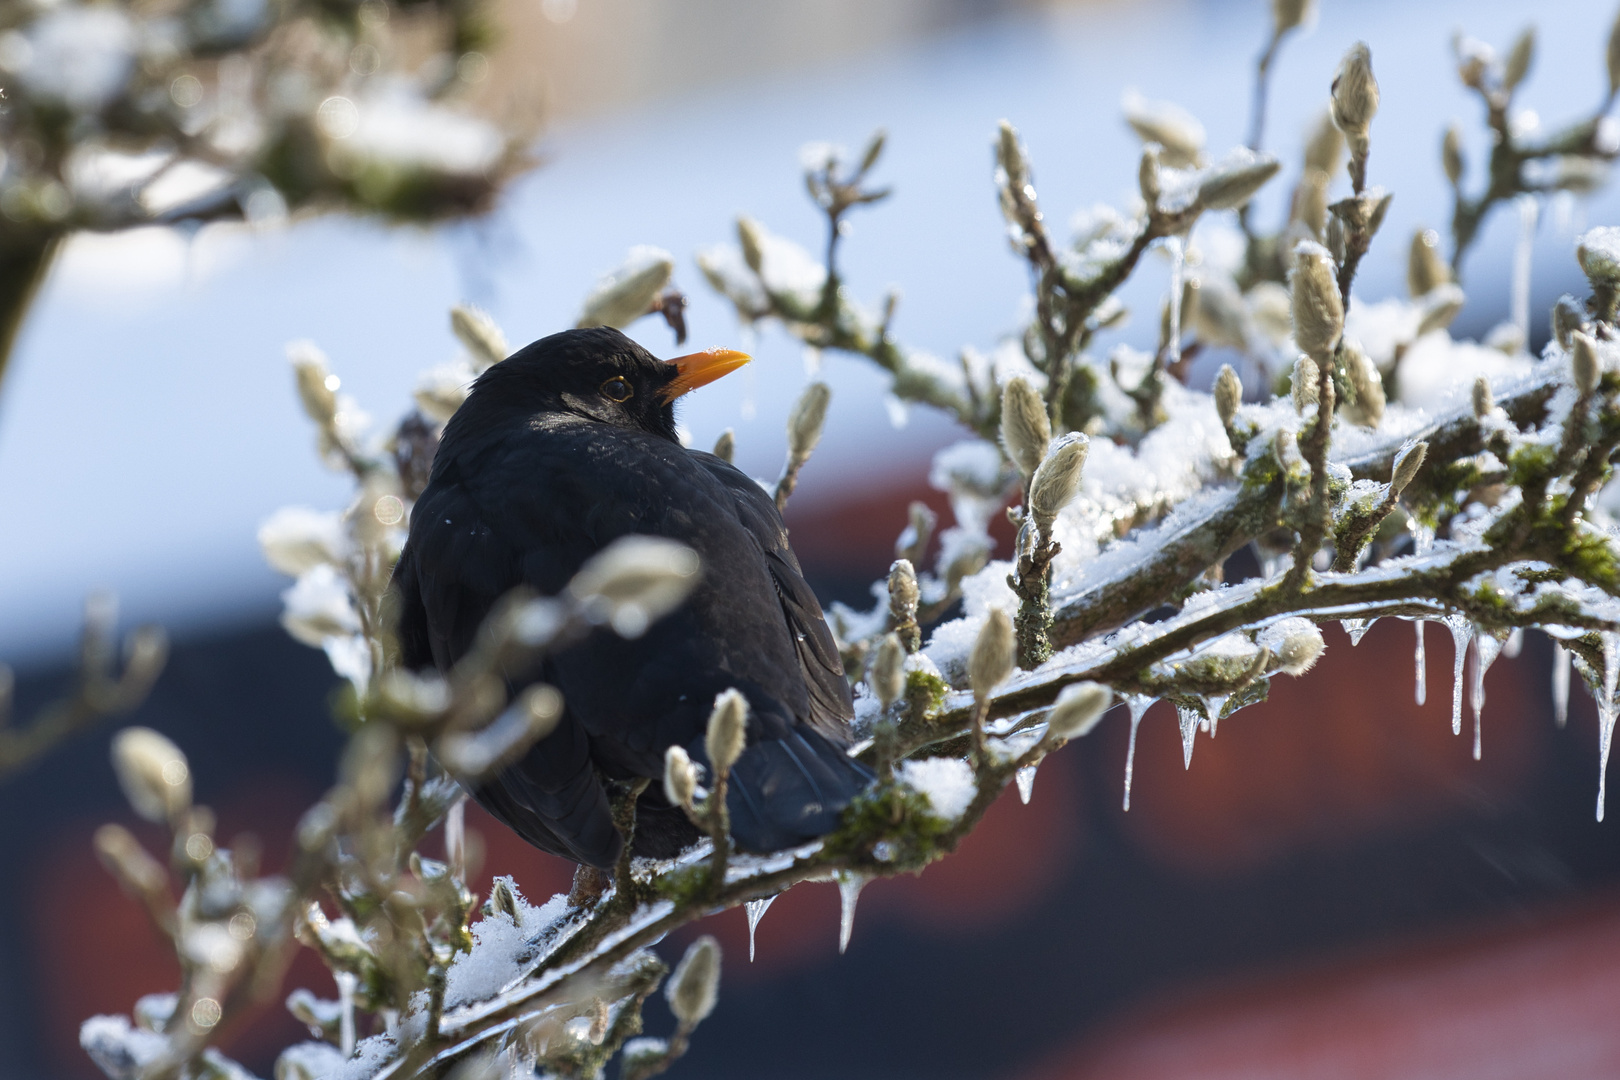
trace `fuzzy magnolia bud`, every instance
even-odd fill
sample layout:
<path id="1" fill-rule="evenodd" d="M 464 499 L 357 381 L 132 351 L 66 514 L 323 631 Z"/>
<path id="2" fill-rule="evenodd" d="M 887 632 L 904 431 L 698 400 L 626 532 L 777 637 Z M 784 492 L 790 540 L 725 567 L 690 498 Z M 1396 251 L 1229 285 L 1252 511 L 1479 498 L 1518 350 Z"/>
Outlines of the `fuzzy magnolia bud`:
<path id="1" fill-rule="evenodd" d="M 1593 392 L 1598 386 L 1602 370 L 1594 339 L 1586 333 L 1577 331 L 1571 334 L 1571 360 L 1574 379 L 1578 392 L 1584 396 Z"/>
<path id="2" fill-rule="evenodd" d="M 1475 416 L 1482 418 L 1491 413 L 1495 407 L 1494 398 L 1487 378 L 1479 375 L 1474 382 L 1471 394 L 1472 405 Z"/>
<path id="3" fill-rule="evenodd" d="M 1010 676 L 1014 668 L 1016 643 L 1012 623 L 1007 614 L 999 608 L 991 608 L 969 656 L 968 670 L 971 687 L 977 701 L 985 702 L 994 688 Z"/>
<path id="4" fill-rule="evenodd" d="M 334 421 L 337 410 L 336 391 L 340 385 L 338 377 L 330 373 L 326 357 L 316 346 L 309 342 L 296 342 L 288 346 L 288 357 L 294 368 L 298 394 L 306 414 L 319 425 L 328 426 Z"/>
<path id="5" fill-rule="evenodd" d="M 502 915 L 512 919 L 515 924 L 519 919 L 519 895 L 512 877 L 503 875 L 494 879 L 489 900 L 489 907 L 491 915 Z"/>
<path id="6" fill-rule="evenodd" d="M 1552 333 L 1559 346 L 1566 351 L 1571 349 L 1572 335 L 1576 332 L 1582 330 L 1585 324 L 1585 315 L 1579 302 L 1572 296 L 1566 294 L 1558 299 L 1552 309 L 1550 319 Z"/>
<path id="7" fill-rule="evenodd" d="M 1328 362 L 1343 329 L 1344 308 L 1336 280 L 1333 256 L 1322 245 L 1302 241 L 1296 248 L 1291 284 L 1292 311 L 1295 340 L 1301 350 L 1320 364 Z"/>
<path id="8" fill-rule="evenodd" d="M 593 621 L 609 623 L 615 631 L 625 638 L 637 638 L 655 621 L 681 604 L 698 581 L 700 566 L 698 555 L 683 544 L 657 537 L 632 535 L 620 538 L 586 563 L 570 582 L 568 590 Z"/>
<path id="9" fill-rule="evenodd" d="M 1330 112 L 1322 112 L 1306 141 L 1304 166 L 1307 171 L 1314 171 L 1330 176 L 1338 169 L 1344 147 L 1343 134 L 1334 123 Z"/>
<path id="10" fill-rule="evenodd" d="M 130 727 L 119 732 L 112 741 L 112 760 L 119 783 L 132 807 L 144 819 L 159 823 L 176 820 L 190 805 L 192 792 L 190 771 L 185 755 L 172 741 L 150 728 Z"/>
<path id="11" fill-rule="evenodd" d="M 1210 210 L 1236 209 L 1249 202 L 1262 186 L 1280 170 L 1280 162 L 1272 156 L 1239 149 L 1209 172 L 1200 184 L 1196 198 L 1198 205 Z"/>
<path id="12" fill-rule="evenodd" d="M 735 437 L 733 429 L 727 428 L 721 434 L 717 440 L 712 452 L 715 456 L 729 463 L 734 463 L 735 451 Z"/>
<path id="13" fill-rule="evenodd" d="M 1027 481 L 1035 472 L 1045 457 L 1051 440 L 1051 426 L 1044 403 L 1028 382 L 1023 377 L 1014 377 L 1003 389 L 1001 419 L 1001 441 L 1005 451 Z"/>
<path id="14" fill-rule="evenodd" d="M 1528 72 L 1534 57 L 1536 37 L 1534 26 L 1530 26 L 1523 30 L 1512 46 L 1504 65 L 1501 83 L 1503 89 L 1511 93 L 1523 79 Z"/>
<path id="15" fill-rule="evenodd" d="M 1381 378 L 1375 365 L 1356 343 L 1347 339 L 1345 343 L 1345 370 L 1349 381 L 1355 393 L 1355 403 L 1351 408 L 1357 419 L 1366 426 L 1376 428 L 1382 420 L 1387 402 Z"/>
<path id="16" fill-rule="evenodd" d="M 901 696 L 904 689 L 905 677 L 904 667 L 905 652 L 897 633 L 887 633 L 878 646 L 867 682 L 885 710 Z"/>
<path id="17" fill-rule="evenodd" d="M 1464 172 L 1465 164 L 1462 149 L 1462 135 L 1457 125 L 1453 124 L 1447 128 L 1442 141 L 1442 163 L 1445 174 L 1454 187 L 1459 184 Z"/>
<path id="18" fill-rule="evenodd" d="M 1030 485 L 1029 509 L 1038 529 L 1044 534 L 1048 533 L 1058 514 L 1077 492 L 1089 446 L 1089 439 L 1081 433 L 1070 433 L 1056 441 L 1036 471 Z"/>
<path id="19" fill-rule="evenodd" d="M 1139 165 L 1138 176 L 1139 190 L 1144 202 L 1150 208 L 1156 207 L 1161 190 L 1161 177 L 1160 154 L 1158 144 L 1150 143 L 1143 148 Z"/>
<path id="20" fill-rule="evenodd" d="M 909 559 L 901 558 L 892 563 L 887 583 L 891 613 L 897 622 L 907 622 L 915 619 L 920 601 L 920 591 L 913 565 Z"/>
<path id="21" fill-rule="evenodd" d="M 576 327 L 606 326 L 620 328 L 627 326 L 650 311 L 659 294 L 669 282 L 674 268 L 674 258 L 666 251 L 651 247 L 639 247 L 632 250 L 624 264 L 601 281 L 586 298 Z"/>
<path id="22" fill-rule="evenodd" d="M 1289 31 L 1298 27 L 1314 15 L 1315 0 L 1272 0 L 1273 36 L 1278 37 Z"/>
<path id="23" fill-rule="evenodd" d="M 678 745 L 672 745 L 667 748 L 665 757 L 664 788 L 666 798 L 672 806 L 690 807 L 697 787 L 696 769 L 685 749 Z"/>
<path id="24" fill-rule="evenodd" d="M 1379 104 L 1379 88 L 1372 71 L 1370 50 L 1364 42 L 1356 42 L 1344 56 L 1331 86 L 1332 113 L 1335 124 L 1347 135 L 1365 135 L 1377 111 Z"/>
<path id="25" fill-rule="evenodd" d="M 692 942 L 670 978 L 666 991 L 670 1009 L 683 1028 L 690 1029 L 709 1016 L 717 1002 L 721 963 L 721 952 L 719 944 L 713 936 L 704 935 Z"/>
<path id="26" fill-rule="evenodd" d="M 510 351 L 507 341 L 498 326 L 488 314 L 474 306 L 455 306 L 451 312 L 451 323 L 454 334 L 471 355 L 474 368 L 480 371 L 504 359 Z"/>
<path id="27" fill-rule="evenodd" d="M 1308 407 L 1319 403 L 1319 368 L 1309 357 L 1301 356 L 1295 363 L 1291 378 L 1291 393 L 1292 401 L 1297 413 L 1302 415 Z"/>
<path id="28" fill-rule="evenodd" d="M 1144 143 L 1157 143 L 1162 148 L 1161 159 L 1165 165 L 1175 168 L 1189 168 L 1198 164 L 1206 137 L 1202 124 L 1187 111 L 1171 103 L 1150 101 L 1135 92 L 1128 92 L 1122 100 L 1122 108 L 1127 122 Z"/>
<path id="29" fill-rule="evenodd" d="M 789 455 L 792 459 L 801 462 L 809 457 L 818 443 L 821 436 L 830 399 L 830 389 L 824 382 L 815 382 L 808 385 L 796 402 L 789 417 L 787 426 Z"/>
<path id="30" fill-rule="evenodd" d="M 1591 229 L 1580 236 L 1577 243 L 1577 259 L 1583 271 L 1595 289 L 1620 287 L 1620 227 L 1608 226 Z"/>
<path id="31" fill-rule="evenodd" d="M 168 888 L 168 875 L 164 869 L 141 845 L 134 835 L 123 827 L 115 824 L 105 824 L 97 830 L 93 839 L 94 848 L 100 861 L 118 880 L 125 890 L 137 896 L 158 896 Z"/>
<path id="32" fill-rule="evenodd" d="M 705 739 L 705 750 L 717 775 L 728 771 L 740 756 L 745 746 L 748 703 L 742 694 L 735 689 L 728 689 L 717 696 L 707 724 Z"/>
<path id="33" fill-rule="evenodd" d="M 1450 274 L 1439 252 L 1440 236 L 1434 229 L 1420 229 L 1414 231 L 1409 249 L 1407 267 L 1407 283 L 1409 294 L 1414 299 L 1425 295 L 1434 289 L 1450 282 Z"/>
<path id="34" fill-rule="evenodd" d="M 747 216 L 738 216 L 736 228 L 740 248 L 747 264 L 756 274 L 761 274 L 764 262 L 764 232 L 762 226 L 755 220 Z"/>
<path id="35" fill-rule="evenodd" d="M 1048 717 L 1047 724 L 1049 736 L 1059 739 L 1074 739 L 1088 734 L 1100 721 L 1112 703 L 1113 692 L 1109 687 L 1093 682 L 1080 682 L 1066 687 L 1059 695 Z"/>
<path id="36" fill-rule="evenodd" d="M 1397 496 L 1405 490 L 1415 477 L 1425 461 L 1428 448 L 1428 444 L 1422 440 L 1405 444 L 1398 452 L 1393 462 L 1390 485 L 1391 493 Z"/>
<path id="37" fill-rule="evenodd" d="M 1285 636 L 1272 651 L 1279 664 L 1279 671 L 1296 676 L 1308 671 L 1320 657 L 1325 645 L 1320 629 L 1308 624 Z"/>
<path id="38" fill-rule="evenodd" d="M 1223 364 L 1216 378 L 1214 386 L 1214 398 L 1218 414 L 1223 427 L 1230 428 L 1242 401 L 1243 389 L 1241 380 L 1230 364 Z"/>

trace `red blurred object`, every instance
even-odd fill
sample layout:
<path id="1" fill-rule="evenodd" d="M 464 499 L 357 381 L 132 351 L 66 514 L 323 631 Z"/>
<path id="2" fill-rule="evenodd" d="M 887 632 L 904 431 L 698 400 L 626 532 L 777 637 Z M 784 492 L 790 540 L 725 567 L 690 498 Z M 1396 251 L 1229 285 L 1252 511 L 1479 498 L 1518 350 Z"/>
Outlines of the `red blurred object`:
<path id="1" fill-rule="evenodd" d="M 1535 928 L 1492 928 L 1379 955 L 1357 958 L 1329 968 L 1204 989 L 1177 1004 L 1137 1011 L 1100 1038 L 1086 1040 L 1025 1075 L 1028 1080 L 1298 1080 L 1372 1080 L 1421 1077 L 1426 1080 L 1609 1080 L 1620 1075 L 1620 1025 L 1614 1014 L 1620 995 L 1620 896 L 1611 894 L 1580 910 L 1564 913 Z"/>
<path id="2" fill-rule="evenodd" d="M 1463 735 L 1451 733 L 1452 650 L 1449 635 L 1436 625 L 1427 629 L 1427 704 L 1416 706 L 1413 695 L 1415 630 L 1405 621 L 1384 619 L 1374 625 L 1356 648 L 1336 629 L 1326 630 L 1328 647 L 1316 667 L 1302 678 L 1274 677 L 1267 702 L 1244 709 L 1220 723 L 1217 738 L 1199 733 L 1190 769 L 1186 769 L 1173 709 L 1166 702 L 1153 706 L 1139 729 L 1131 810 L 1121 816 L 1124 828 L 1142 850 L 1166 866 L 1195 873 L 1227 873 L 1252 868 L 1291 848 L 1336 846 L 1382 831 L 1419 828 L 1465 801 L 1504 798 L 1536 772 L 1538 745 L 1532 725 L 1551 724 L 1538 688 L 1527 687 L 1527 666 L 1501 659 L 1487 672 L 1482 761 L 1472 760 L 1472 714 L 1465 696 Z M 1120 709 L 1101 732 L 1122 772 L 1129 728 Z"/>

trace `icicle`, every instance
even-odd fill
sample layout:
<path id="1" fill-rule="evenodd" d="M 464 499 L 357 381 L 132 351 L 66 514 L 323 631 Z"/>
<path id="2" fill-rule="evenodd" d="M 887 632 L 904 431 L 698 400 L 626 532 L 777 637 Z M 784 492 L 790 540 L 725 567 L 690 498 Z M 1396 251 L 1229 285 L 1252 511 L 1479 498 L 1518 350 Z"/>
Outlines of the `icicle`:
<path id="1" fill-rule="evenodd" d="M 1227 702 L 1231 698 L 1229 694 L 1208 695 L 1203 699 L 1208 717 L 1208 730 L 1212 738 L 1215 736 L 1219 720 Z"/>
<path id="2" fill-rule="evenodd" d="M 1412 532 L 1414 541 L 1414 554 L 1419 556 L 1426 555 L 1432 548 L 1435 536 L 1435 530 L 1431 527 L 1419 522 L 1416 517 L 1410 517 L 1408 521 L 1408 528 Z"/>
<path id="3" fill-rule="evenodd" d="M 1037 766 L 1032 764 L 1017 768 L 1015 775 L 1015 780 L 1021 801 L 1025 806 L 1030 802 Z"/>
<path id="4" fill-rule="evenodd" d="M 1341 627 L 1349 637 L 1353 648 L 1357 646 L 1367 631 L 1376 620 L 1371 620 L 1359 618 L 1341 620 Z"/>
<path id="5" fill-rule="evenodd" d="M 1482 753 L 1481 738 L 1481 715 L 1485 701 L 1484 676 L 1503 648 L 1502 643 L 1489 633 L 1477 632 L 1474 636 L 1473 666 L 1471 688 L 1471 700 L 1474 722 L 1474 738 L 1473 755 L 1475 760 L 1481 760 Z"/>
<path id="6" fill-rule="evenodd" d="M 1184 767 L 1190 770 L 1190 762 L 1193 751 L 1195 738 L 1200 726 L 1205 722 L 1205 718 L 1198 709 L 1177 704 L 1177 709 L 1184 753 Z"/>
<path id="7" fill-rule="evenodd" d="M 841 913 L 839 947 L 840 955 L 845 952 L 852 935 L 855 914 L 858 897 L 868 879 L 858 874 L 841 873 L 837 876 L 841 902 Z"/>
<path id="8" fill-rule="evenodd" d="M 340 1012 L 340 1048 L 345 1057 L 352 1056 L 356 1042 L 355 1003 L 354 995 L 358 984 L 358 977 L 352 973 L 343 971 L 333 971 L 333 977 L 339 991 Z"/>
<path id="9" fill-rule="evenodd" d="M 1416 631 L 1415 660 L 1415 702 L 1420 706 L 1426 704 L 1426 652 L 1424 630 L 1426 620 L 1418 619 L 1413 621 Z"/>
<path id="10" fill-rule="evenodd" d="M 1603 822 L 1606 797 L 1606 771 L 1611 749 L 1616 721 L 1614 698 L 1617 679 L 1620 674 L 1620 634 L 1605 631 L 1601 636 L 1602 640 L 1604 665 L 1603 681 L 1604 685 L 1602 698 L 1599 702 L 1600 748 L 1600 778 L 1597 808 L 1597 821 Z"/>
<path id="11" fill-rule="evenodd" d="M 1520 227 L 1513 259 L 1510 304 L 1510 319 L 1519 330 L 1526 347 L 1529 341 L 1529 317 L 1533 245 L 1540 205 L 1539 199 L 1534 194 L 1526 193 L 1518 196 L 1515 201 L 1519 213 Z"/>
<path id="12" fill-rule="evenodd" d="M 1464 665 L 1467 656 L 1468 644 L 1473 635 L 1473 629 L 1466 617 L 1459 615 L 1450 615 L 1444 620 L 1453 638 L 1455 650 L 1454 661 L 1454 677 L 1452 711 L 1452 727 L 1454 736 L 1461 733 Z"/>
<path id="13" fill-rule="evenodd" d="M 1181 236 L 1170 236 L 1164 240 L 1171 257 L 1167 365 L 1175 365 L 1181 360 L 1181 303 L 1183 290 L 1184 246 Z"/>
<path id="14" fill-rule="evenodd" d="M 754 962 L 755 954 L 755 936 L 758 924 L 776 897 L 772 896 L 762 899 L 747 901 L 745 906 L 749 935 L 750 948 L 749 953 L 750 962 Z"/>
<path id="15" fill-rule="evenodd" d="M 444 829 L 444 838 L 447 860 L 450 865 L 452 875 L 458 882 L 466 882 L 465 833 L 465 809 L 466 799 L 464 795 L 454 802 L 446 813 Z"/>
<path id="16" fill-rule="evenodd" d="M 1126 701 L 1130 716 L 1130 731 L 1125 769 L 1123 811 L 1129 811 L 1138 728 L 1143 717 L 1156 699 L 1141 695 L 1128 695 Z"/>
<path id="17" fill-rule="evenodd" d="M 1501 655 L 1509 659 L 1516 659 L 1521 653 L 1524 634 L 1522 627 L 1514 627 L 1502 647 Z"/>
<path id="18" fill-rule="evenodd" d="M 1552 679 L 1552 691 L 1556 726 L 1563 729 L 1567 721 L 1571 666 L 1571 653 L 1561 643 L 1554 641 L 1554 649 Z"/>

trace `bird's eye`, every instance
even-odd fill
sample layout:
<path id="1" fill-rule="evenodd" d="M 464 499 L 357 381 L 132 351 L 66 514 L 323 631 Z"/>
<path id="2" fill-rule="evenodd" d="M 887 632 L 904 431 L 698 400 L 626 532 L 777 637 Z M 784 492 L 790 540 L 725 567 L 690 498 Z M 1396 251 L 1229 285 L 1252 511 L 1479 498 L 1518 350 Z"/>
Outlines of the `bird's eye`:
<path id="1" fill-rule="evenodd" d="M 605 381 L 600 388 L 601 393 L 610 400 L 621 403 L 628 400 L 633 394 L 633 389 L 627 380 L 622 377 L 616 376 Z"/>

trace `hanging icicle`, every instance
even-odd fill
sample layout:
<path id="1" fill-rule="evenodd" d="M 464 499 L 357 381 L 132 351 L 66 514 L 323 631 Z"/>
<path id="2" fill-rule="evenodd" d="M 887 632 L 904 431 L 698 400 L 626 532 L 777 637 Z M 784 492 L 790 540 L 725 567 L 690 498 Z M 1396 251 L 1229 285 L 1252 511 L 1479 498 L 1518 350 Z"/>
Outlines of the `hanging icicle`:
<path id="1" fill-rule="evenodd" d="M 1426 650 L 1424 632 L 1426 620 L 1416 619 L 1414 623 L 1416 633 L 1415 656 L 1415 701 L 1417 705 L 1422 706 L 1426 704 Z"/>
<path id="2" fill-rule="evenodd" d="M 1460 735 L 1462 711 L 1464 666 L 1467 655 L 1469 643 L 1473 636 L 1473 627 L 1466 617 L 1459 614 L 1446 616 L 1444 621 L 1451 633 L 1454 643 L 1454 672 L 1452 714 L 1452 729 L 1454 735 Z"/>
<path id="3" fill-rule="evenodd" d="M 745 906 L 749 935 L 749 958 L 752 963 L 755 957 L 755 940 L 757 928 L 766 911 L 774 901 L 776 897 L 772 896 L 762 899 L 748 901 Z"/>
<path id="4" fill-rule="evenodd" d="M 1562 729 L 1567 721 L 1571 668 L 1571 655 L 1568 649 L 1559 642 L 1555 641 L 1552 670 L 1552 692 L 1556 726 Z"/>
<path id="5" fill-rule="evenodd" d="M 1128 695 L 1126 701 L 1130 716 L 1130 728 L 1124 779 L 1124 787 L 1123 810 L 1128 812 L 1130 808 L 1135 753 L 1139 726 L 1144 715 L 1156 699 L 1142 695 Z"/>
<path id="6" fill-rule="evenodd" d="M 848 873 L 839 873 L 838 880 L 841 904 L 839 943 L 839 951 L 842 955 L 846 950 L 852 935 L 856 908 L 858 898 L 868 879 L 860 875 Z"/>
<path id="7" fill-rule="evenodd" d="M 1015 782 L 1022 803 L 1026 805 L 1031 801 L 1037 766 L 1032 764 L 1018 768 L 1015 773 Z"/>

